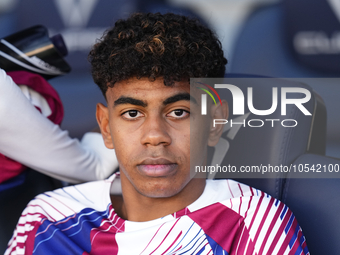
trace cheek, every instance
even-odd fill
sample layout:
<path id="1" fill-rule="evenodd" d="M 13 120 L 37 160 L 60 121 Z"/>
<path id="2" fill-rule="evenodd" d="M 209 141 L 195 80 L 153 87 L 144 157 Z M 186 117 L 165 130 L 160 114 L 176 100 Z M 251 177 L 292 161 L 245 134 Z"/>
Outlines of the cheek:
<path id="1" fill-rule="evenodd" d="M 112 141 L 116 154 L 119 163 L 120 162 L 124 162 L 128 161 L 128 156 L 132 154 L 131 150 L 135 147 L 132 145 L 136 143 L 137 142 L 132 139 L 135 137 L 130 134 L 124 127 L 120 126 L 118 122 L 115 123 L 110 125 L 110 126 Z"/>
<path id="2" fill-rule="evenodd" d="M 190 151 L 191 159 L 190 157 L 191 162 L 191 166 L 203 165 L 204 160 L 206 159 L 209 134 L 209 130 L 210 130 L 207 119 L 199 118 L 195 120 L 192 120 L 192 124 L 190 130 Z"/>
<path id="3" fill-rule="evenodd" d="M 190 137 L 191 139 L 190 130 L 190 126 L 187 126 L 180 129 L 173 130 L 169 135 L 171 136 L 172 146 L 172 150 L 177 154 L 180 152 L 181 155 L 186 157 L 190 156 Z"/>

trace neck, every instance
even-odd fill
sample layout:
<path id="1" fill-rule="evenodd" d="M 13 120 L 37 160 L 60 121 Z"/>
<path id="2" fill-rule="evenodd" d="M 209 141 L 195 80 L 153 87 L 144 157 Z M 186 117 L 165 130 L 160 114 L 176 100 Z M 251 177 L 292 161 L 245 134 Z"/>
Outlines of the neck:
<path id="1" fill-rule="evenodd" d="M 112 204 L 117 214 L 122 218 L 131 221 L 135 221 L 139 222 L 148 221 L 163 217 L 178 211 L 186 207 L 198 199 L 204 190 L 206 181 L 204 178 L 193 178 L 188 183 L 178 194 L 170 197 L 158 198 L 148 197 L 141 194 L 134 188 L 126 177 L 127 176 L 121 174 L 122 190 L 122 197 L 111 196 Z"/>

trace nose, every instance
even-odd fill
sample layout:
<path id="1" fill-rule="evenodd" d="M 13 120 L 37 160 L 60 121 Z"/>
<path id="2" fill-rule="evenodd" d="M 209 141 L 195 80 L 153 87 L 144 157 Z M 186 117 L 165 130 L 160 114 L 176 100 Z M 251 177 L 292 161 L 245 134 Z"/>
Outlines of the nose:
<path id="1" fill-rule="evenodd" d="M 147 145 L 156 146 L 161 145 L 165 146 L 170 145 L 172 140 L 171 137 L 168 132 L 168 125 L 166 124 L 166 120 L 161 116 L 157 116 L 147 118 L 143 124 L 143 134 L 141 138 L 141 142 L 143 145 Z"/>

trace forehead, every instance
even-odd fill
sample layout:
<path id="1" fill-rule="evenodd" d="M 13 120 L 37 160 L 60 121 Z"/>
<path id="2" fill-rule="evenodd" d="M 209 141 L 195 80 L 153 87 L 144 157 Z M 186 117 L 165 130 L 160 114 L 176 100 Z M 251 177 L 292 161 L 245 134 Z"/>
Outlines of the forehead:
<path id="1" fill-rule="evenodd" d="M 107 100 L 109 104 L 121 97 L 130 97 L 143 100 L 144 101 L 161 101 L 176 94 L 185 92 L 190 93 L 190 86 L 189 82 L 183 82 L 185 81 L 178 82 L 174 82 L 173 86 L 165 86 L 163 78 L 159 78 L 154 81 L 151 81 L 147 78 L 143 78 L 139 79 L 135 78 L 130 79 L 126 80 L 115 83 L 113 87 L 108 89 L 106 93 Z"/>

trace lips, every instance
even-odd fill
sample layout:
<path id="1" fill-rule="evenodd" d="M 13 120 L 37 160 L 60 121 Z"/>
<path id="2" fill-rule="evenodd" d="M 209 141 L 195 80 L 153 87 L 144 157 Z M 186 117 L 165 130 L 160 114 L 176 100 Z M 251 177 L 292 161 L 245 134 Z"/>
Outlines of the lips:
<path id="1" fill-rule="evenodd" d="M 144 175 L 152 177 L 163 177 L 171 175 L 177 168 L 178 165 L 164 158 L 147 158 L 137 165 L 138 170 Z"/>

